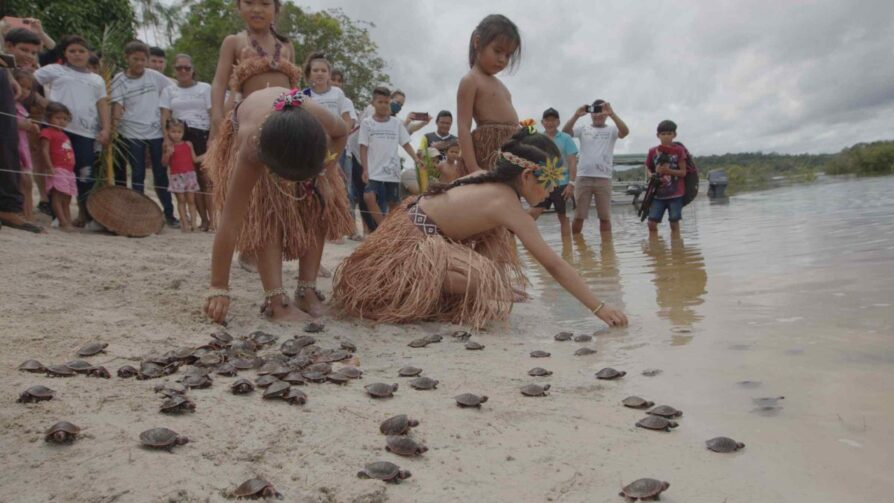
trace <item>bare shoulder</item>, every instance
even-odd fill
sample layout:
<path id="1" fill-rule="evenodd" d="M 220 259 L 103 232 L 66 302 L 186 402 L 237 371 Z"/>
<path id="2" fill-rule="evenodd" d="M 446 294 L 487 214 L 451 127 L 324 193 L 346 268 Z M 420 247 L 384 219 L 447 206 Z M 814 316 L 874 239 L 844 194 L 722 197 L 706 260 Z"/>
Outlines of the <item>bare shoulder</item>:
<path id="1" fill-rule="evenodd" d="M 475 89 L 479 86 L 480 82 L 479 77 L 473 71 L 469 71 L 466 75 L 464 75 L 460 81 L 459 86 L 459 91 L 471 91 Z"/>

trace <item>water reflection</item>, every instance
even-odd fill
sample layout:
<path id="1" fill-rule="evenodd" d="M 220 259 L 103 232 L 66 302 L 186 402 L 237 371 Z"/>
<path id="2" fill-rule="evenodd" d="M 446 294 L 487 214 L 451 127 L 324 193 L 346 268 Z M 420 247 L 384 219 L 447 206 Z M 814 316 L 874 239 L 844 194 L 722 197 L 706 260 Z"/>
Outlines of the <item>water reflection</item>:
<path id="1" fill-rule="evenodd" d="M 654 276 L 653 283 L 656 289 L 656 299 L 659 309 L 657 313 L 659 317 L 670 320 L 675 326 L 692 326 L 703 318 L 695 308 L 704 302 L 703 297 L 706 293 L 707 277 L 703 255 L 696 245 L 687 245 L 680 234 L 672 234 L 668 242 L 662 235 L 652 235 L 643 244 L 643 251 L 648 258 L 648 269 Z M 691 339 L 691 335 L 678 333 L 673 336 L 673 345 L 687 344 Z"/>

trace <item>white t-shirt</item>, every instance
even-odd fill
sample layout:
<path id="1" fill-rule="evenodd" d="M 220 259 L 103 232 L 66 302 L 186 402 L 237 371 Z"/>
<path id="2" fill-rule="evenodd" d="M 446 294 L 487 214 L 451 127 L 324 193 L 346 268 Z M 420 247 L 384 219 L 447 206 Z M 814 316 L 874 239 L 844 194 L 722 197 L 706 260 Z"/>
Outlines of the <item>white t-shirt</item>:
<path id="1" fill-rule="evenodd" d="M 82 72 L 65 65 L 51 64 L 40 68 L 34 73 L 35 79 L 46 88 L 48 99 L 65 105 L 72 114 L 72 119 L 65 131 L 88 138 L 95 138 L 100 127 L 97 102 L 106 96 L 106 84 L 100 76 L 86 71 Z"/>
<path id="2" fill-rule="evenodd" d="M 160 111 L 160 96 L 163 90 L 172 85 L 171 81 L 164 75 L 152 69 L 145 69 L 143 74 L 137 78 L 129 78 L 124 71 L 116 75 L 111 84 L 111 102 L 120 104 L 125 108 L 119 124 L 119 132 L 124 138 L 149 140 L 163 138 Z"/>
<path id="3" fill-rule="evenodd" d="M 162 92 L 160 99 L 160 108 L 171 110 L 173 118 L 185 123 L 190 127 L 207 131 L 210 130 L 211 86 L 203 82 L 197 82 L 192 86 L 183 88 L 178 85 L 167 86 Z"/>
<path id="4" fill-rule="evenodd" d="M 310 94 L 314 101 L 328 110 L 337 117 L 341 118 L 344 113 L 348 113 L 352 120 L 356 120 L 356 112 L 352 103 L 345 95 L 341 89 L 335 86 L 330 86 L 329 90 L 321 94 L 316 93 L 311 87 Z"/>
<path id="5" fill-rule="evenodd" d="M 363 120 L 374 115 L 374 108 L 372 105 L 368 105 L 364 110 L 363 114 L 358 119 L 358 128 L 350 134 L 348 139 L 347 146 L 348 152 L 359 160 L 360 160 L 359 142 L 359 125 L 362 124 Z"/>
<path id="6" fill-rule="evenodd" d="M 577 172 L 578 176 L 605 178 L 611 178 L 613 171 L 613 154 L 615 142 L 618 138 L 618 128 L 612 125 L 606 125 L 602 127 L 597 127 L 590 123 L 576 125 L 573 130 L 573 137 L 580 139 L 580 151 Z"/>
<path id="7" fill-rule="evenodd" d="M 410 136 L 406 128 L 401 121 L 394 117 L 389 117 L 387 122 L 379 122 L 373 117 L 368 117 L 362 121 L 359 133 L 359 144 L 368 146 L 367 160 L 370 180 L 385 182 L 400 182 L 400 163 L 398 153 L 398 148 L 409 143 Z"/>

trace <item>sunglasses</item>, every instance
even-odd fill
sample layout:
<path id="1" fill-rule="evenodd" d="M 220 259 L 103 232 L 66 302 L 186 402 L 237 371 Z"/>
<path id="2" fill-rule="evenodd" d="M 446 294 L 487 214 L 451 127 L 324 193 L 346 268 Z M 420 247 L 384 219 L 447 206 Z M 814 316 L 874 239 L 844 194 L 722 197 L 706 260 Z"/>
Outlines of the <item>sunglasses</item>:
<path id="1" fill-rule="evenodd" d="M 179 65 L 174 67 L 176 71 L 189 71 L 193 69 L 192 66 Z"/>

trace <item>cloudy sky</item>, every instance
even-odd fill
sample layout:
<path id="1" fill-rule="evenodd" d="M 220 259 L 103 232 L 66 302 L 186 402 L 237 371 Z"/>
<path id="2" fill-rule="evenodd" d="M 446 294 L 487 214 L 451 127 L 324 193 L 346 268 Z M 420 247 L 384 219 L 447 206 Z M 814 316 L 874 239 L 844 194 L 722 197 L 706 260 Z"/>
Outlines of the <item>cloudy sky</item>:
<path id="1" fill-rule="evenodd" d="M 559 110 L 564 121 L 576 107 L 600 97 L 609 101 L 631 129 L 631 136 L 618 142 L 617 153 L 642 153 L 655 142 L 655 125 L 667 117 L 679 124 L 679 137 L 696 154 L 753 151 L 830 153 L 857 142 L 894 138 L 894 3 L 890 0 L 693 0 L 689 1 L 603 0 L 298 0 L 297 4 L 315 10 L 338 7 L 351 17 L 375 23 L 371 32 L 395 85 L 408 93 L 407 111 L 455 110 L 456 84 L 467 71 L 468 39 L 477 22 L 489 13 L 503 13 L 515 22 L 523 35 L 523 60 L 515 75 L 500 75 L 511 92 L 520 117 L 539 117 L 550 106 Z"/>

